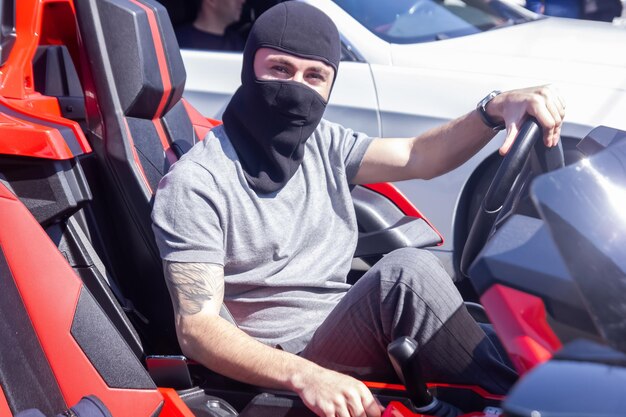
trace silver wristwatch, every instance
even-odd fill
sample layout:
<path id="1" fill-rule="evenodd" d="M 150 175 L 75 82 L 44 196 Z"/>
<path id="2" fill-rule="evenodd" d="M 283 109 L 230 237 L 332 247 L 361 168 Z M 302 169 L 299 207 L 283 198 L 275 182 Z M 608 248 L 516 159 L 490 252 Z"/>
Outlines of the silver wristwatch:
<path id="1" fill-rule="evenodd" d="M 496 122 L 489 116 L 486 110 L 486 107 L 491 100 L 502 92 L 498 90 L 493 90 L 479 102 L 476 107 L 477 111 L 483 122 L 487 126 L 496 132 L 505 129 L 505 124 Z"/>

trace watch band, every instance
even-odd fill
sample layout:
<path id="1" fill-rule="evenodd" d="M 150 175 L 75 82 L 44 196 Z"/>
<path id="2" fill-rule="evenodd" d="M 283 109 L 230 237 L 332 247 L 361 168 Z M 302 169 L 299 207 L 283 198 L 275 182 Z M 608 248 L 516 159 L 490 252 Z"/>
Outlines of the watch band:
<path id="1" fill-rule="evenodd" d="M 488 114 L 486 110 L 486 107 L 491 100 L 502 92 L 498 90 L 493 90 L 479 102 L 476 107 L 477 111 L 483 122 L 487 126 L 491 129 L 497 132 L 502 130 L 506 127 L 504 123 L 499 123 L 494 121 Z"/>

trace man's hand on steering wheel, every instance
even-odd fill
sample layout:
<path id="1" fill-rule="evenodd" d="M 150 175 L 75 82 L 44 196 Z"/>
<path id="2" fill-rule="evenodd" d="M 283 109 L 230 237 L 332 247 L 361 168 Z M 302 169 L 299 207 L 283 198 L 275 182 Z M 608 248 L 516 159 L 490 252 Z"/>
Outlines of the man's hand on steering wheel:
<path id="1" fill-rule="evenodd" d="M 516 202 L 524 191 L 524 181 L 517 182 L 518 178 L 530 162 L 529 155 L 534 152 L 538 172 L 534 172 L 535 175 L 562 167 L 564 164 L 562 148 L 559 143 L 561 129 L 565 107 L 564 101 L 553 88 L 545 86 L 510 91 L 497 95 L 483 107 L 493 122 L 505 124 L 507 131 L 506 139 L 500 149 L 500 154 L 505 155 L 493 178 L 468 234 L 461 258 L 460 268 L 463 274 L 467 276 L 470 266 L 493 232 L 499 221 L 507 212 L 504 208 L 508 202 Z M 545 146 L 534 146 L 542 135 Z"/>
<path id="2" fill-rule="evenodd" d="M 486 107 L 487 114 L 495 121 L 504 122 L 507 132 L 505 140 L 499 151 L 501 155 L 505 155 L 509 150 L 518 133 L 520 126 L 528 115 L 535 117 L 543 130 L 543 141 L 547 147 L 555 147 L 559 142 L 562 123 L 565 115 L 565 101 L 554 87 L 548 86 L 539 86 L 503 92 L 491 100 Z"/>

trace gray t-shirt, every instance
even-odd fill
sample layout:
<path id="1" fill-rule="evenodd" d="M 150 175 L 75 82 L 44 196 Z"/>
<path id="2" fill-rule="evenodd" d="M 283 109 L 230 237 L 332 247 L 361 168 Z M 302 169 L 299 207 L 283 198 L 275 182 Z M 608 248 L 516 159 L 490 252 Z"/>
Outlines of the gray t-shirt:
<path id="1" fill-rule="evenodd" d="M 225 266 L 225 303 L 240 328 L 261 342 L 296 353 L 304 348 L 317 328 L 350 287 L 346 282 L 357 240 L 357 227 L 349 183 L 356 174 L 371 138 L 333 123 L 323 120 L 306 143 L 303 163 L 282 190 L 268 194 L 258 194 L 249 187 L 236 153 L 222 126 L 215 128 L 176 163 L 160 183 L 155 199 L 152 217 L 155 236 L 162 258 L 169 261 L 214 263 Z"/>

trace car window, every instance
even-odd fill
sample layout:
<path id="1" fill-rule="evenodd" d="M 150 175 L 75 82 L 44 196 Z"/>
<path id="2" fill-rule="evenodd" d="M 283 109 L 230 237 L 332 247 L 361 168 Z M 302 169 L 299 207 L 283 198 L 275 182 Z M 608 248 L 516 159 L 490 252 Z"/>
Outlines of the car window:
<path id="1" fill-rule="evenodd" d="M 497 0 L 334 0 L 337 4 L 372 32 L 384 40 L 394 43 L 418 43 L 469 35 L 493 29 L 526 22 L 536 19 L 538 17 L 521 7 Z"/>
<path id="2" fill-rule="evenodd" d="M 354 50 L 350 44 L 348 44 L 344 41 L 342 41 L 341 46 L 341 61 L 356 62 L 364 62 L 363 58 Z"/>

